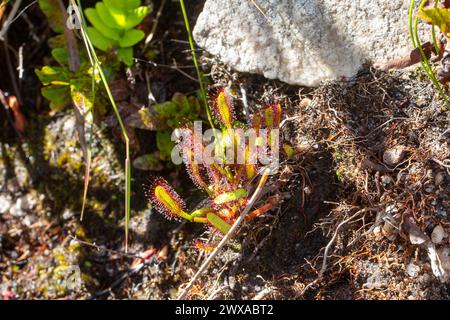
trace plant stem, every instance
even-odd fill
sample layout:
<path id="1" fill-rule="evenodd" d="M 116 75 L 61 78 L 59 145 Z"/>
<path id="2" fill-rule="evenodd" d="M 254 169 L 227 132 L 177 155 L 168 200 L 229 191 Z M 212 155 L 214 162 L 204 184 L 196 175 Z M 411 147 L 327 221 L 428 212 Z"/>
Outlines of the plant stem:
<path id="1" fill-rule="evenodd" d="M 432 34 L 433 44 L 435 48 L 436 52 L 436 53 L 439 57 L 440 53 L 440 50 L 439 45 L 438 45 L 436 36 L 435 25 L 432 25 Z M 435 0 L 434 8 L 437 8 L 438 2 L 438 0 Z"/>
<path id="2" fill-rule="evenodd" d="M 450 102 L 442 86 L 437 79 L 434 72 L 431 67 L 430 63 L 423 49 L 420 39 L 418 30 L 419 18 L 417 17 L 413 18 L 414 9 L 415 5 L 415 0 L 411 0 L 410 4 L 409 15 L 409 26 L 411 38 L 414 47 L 419 49 L 422 59 L 421 64 L 422 68 L 428 77 L 436 87 L 443 98 L 448 108 L 450 109 Z M 422 10 L 427 1 L 428 0 L 422 0 L 419 6 L 419 11 Z"/>
<path id="3" fill-rule="evenodd" d="M 126 152 L 125 167 L 125 252 L 128 252 L 128 234 L 130 217 L 131 197 L 131 170 L 130 149 L 129 138 L 125 126 L 118 110 L 118 108 L 112 94 L 105 75 L 100 65 L 100 62 L 96 54 L 95 48 L 94 48 L 86 31 L 86 25 L 82 11 L 82 7 L 79 0 L 77 1 L 80 16 L 78 17 L 81 23 L 81 33 L 87 49 L 89 57 L 94 68 L 94 72 L 98 72 L 106 91 L 118 121 L 125 143 Z M 76 8 L 75 0 L 70 0 L 72 5 Z"/>

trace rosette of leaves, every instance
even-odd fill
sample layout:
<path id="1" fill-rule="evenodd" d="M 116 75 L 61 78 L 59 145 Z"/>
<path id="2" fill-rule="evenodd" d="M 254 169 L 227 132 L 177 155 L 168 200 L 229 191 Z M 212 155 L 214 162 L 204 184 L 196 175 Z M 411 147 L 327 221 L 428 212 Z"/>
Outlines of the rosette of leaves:
<path id="1" fill-rule="evenodd" d="M 81 65 L 78 71 L 74 73 L 69 71 L 68 64 L 68 53 L 66 48 L 54 48 L 51 52 L 54 59 L 58 62 L 59 66 L 45 66 L 41 69 L 35 69 L 35 73 L 39 78 L 43 86 L 41 90 L 42 95 L 50 101 L 50 108 L 58 112 L 68 105 L 73 101 L 75 102 L 81 100 L 83 105 L 89 108 L 93 107 L 93 96 L 92 83 L 93 79 L 97 84 L 100 80 L 99 76 L 94 73 L 92 67 L 85 59 L 81 59 Z"/>
<path id="2" fill-rule="evenodd" d="M 149 13 L 150 9 L 146 6 L 141 6 L 141 0 L 103 0 L 102 2 L 98 2 L 94 8 L 87 8 L 84 13 L 92 26 L 87 28 L 87 32 L 93 45 L 97 48 L 105 52 L 113 50 L 117 52 L 117 58 L 128 66 L 133 65 L 133 46 L 142 40 L 145 36 L 144 32 L 135 28 Z"/>

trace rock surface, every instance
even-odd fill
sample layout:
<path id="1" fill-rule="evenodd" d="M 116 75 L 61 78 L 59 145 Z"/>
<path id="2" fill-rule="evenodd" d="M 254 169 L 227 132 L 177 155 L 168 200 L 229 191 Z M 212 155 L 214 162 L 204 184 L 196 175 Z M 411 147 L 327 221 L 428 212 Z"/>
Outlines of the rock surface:
<path id="1" fill-rule="evenodd" d="M 386 60 L 407 54 L 411 47 L 408 28 L 408 1 L 375 0 L 371 1 L 361 0 L 346 0 L 337 2 L 333 0 L 244 0 L 207 0 L 194 28 L 194 38 L 199 45 L 238 71 L 262 74 L 269 79 L 279 79 L 290 84 L 310 86 L 316 86 L 323 80 L 354 76 L 364 62 Z"/>

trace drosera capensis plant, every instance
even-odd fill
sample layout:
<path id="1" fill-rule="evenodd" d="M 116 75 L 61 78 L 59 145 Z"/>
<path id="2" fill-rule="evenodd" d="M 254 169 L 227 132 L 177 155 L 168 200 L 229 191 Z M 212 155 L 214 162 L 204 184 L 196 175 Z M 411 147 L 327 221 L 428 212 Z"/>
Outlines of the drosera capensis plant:
<path id="1" fill-rule="evenodd" d="M 147 6 L 141 6 L 141 0 L 104 0 L 100 2 L 97 2 L 95 8 L 89 8 L 85 9 L 85 15 L 92 26 L 87 27 L 86 31 L 90 38 L 90 40 L 95 47 L 102 51 L 107 52 L 112 50 L 117 52 L 117 58 L 128 66 L 133 66 L 133 47 L 145 38 L 145 33 L 141 30 L 135 28 L 149 13 L 151 9 Z"/>
<path id="2" fill-rule="evenodd" d="M 195 131 L 187 127 L 183 128 L 177 145 L 182 154 L 183 161 L 191 179 L 196 186 L 208 195 L 208 205 L 188 213 L 185 203 L 172 187 L 162 177 L 156 178 L 146 191 L 150 201 L 156 209 L 170 219 L 184 219 L 192 222 L 205 224 L 225 236 L 244 208 L 248 205 L 251 192 L 254 186 L 254 181 L 260 171 L 267 167 L 253 161 L 253 156 L 268 154 L 274 155 L 278 146 L 277 142 L 281 116 L 281 103 L 275 103 L 265 106 L 261 113 L 257 113 L 253 116 L 252 123 L 246 126 L 236 120 L 232 94 L 227 88 L 220 88 L 212 91 L 210 95 L 212 113 L 217 125 L 221 128 L 216 130 L 215 139 L 212 145 L 216 155 L 213 160 L 197 161 L 198 147 L 202 153 L 209 147 L 204 145 L 204 141 L 195 141 Z M 261 207 L 250 212 L 246 215 L 245 219 L 250 220 L 272 209 L 278 202 L 278 196 L 271 196 Z M 243 134 L 243 129 L 249 129 L 254 135 L 254 146 L 249 139 L 248 143 Z M 214 248 L 211 244 L 196 242 L 197 248 L 202 249 Z M 243 161 L 239 161 L 238 157 L 243 157 Z"/>

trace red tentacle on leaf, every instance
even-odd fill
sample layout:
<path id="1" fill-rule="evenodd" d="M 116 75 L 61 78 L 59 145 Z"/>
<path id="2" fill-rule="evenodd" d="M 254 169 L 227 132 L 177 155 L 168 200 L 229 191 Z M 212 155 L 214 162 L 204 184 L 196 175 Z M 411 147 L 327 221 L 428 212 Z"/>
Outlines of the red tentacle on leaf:
<path id="1" fill-rule="evenodd" d="M 281 120 L 281 104 L 279 103 L 274 103 L 267 106 L 266 107 L 264 111 L 264 115 L 266 126 L 270 129 L 275 129 L 279 128 Z"/>
<path id="2" fill-rule="evenodd" d="M 168 219 L 177 218 L 184 214 L 184 209 L 186 206 L 184 202 L 180 196 L 176 192 L 167 182 L 164 178 L 160 177 L 154 180 L 154 181 L 147 191 L 147 195 L 150 199 L 151 203 L 155 206 L 157 210 L 165 215 Z"/>
<path id="3" fill-rule="evenodd" d="M 235 117 L 234 106 L 232 98 L 226 88 L 221 87 L 216 89 L 211 90 L 210 94 L 210 98 L 212 102 L 212 107 L 213 115 L 217 122 L 224 125 L 227 128 L 231 128 L 234 121 L 235 121 Z"/>
<path id="4" fill-rule="evenodd" d="M 197 240 L 193 242 L 194 247 L 198 250 L 200 251 L 201 250 L 209 252 L 213 251 L 215 249 L 216 245 L 215 243 L 206 243 L 199 240 Z"/>
<path id="5" fill-rule="evenodd" d="M 204 189 L 208 187 L 205 177 L 206 175 L 206 170 L 204 165 L 197 162 L 195 158 L 195 154 L 194 133 L 191 128 L 185 127 L 180 130 L 181 135 L 177 144 L 181 151 L 184 163 L 191 179 L 194 183 L 199 189 Z"/>

